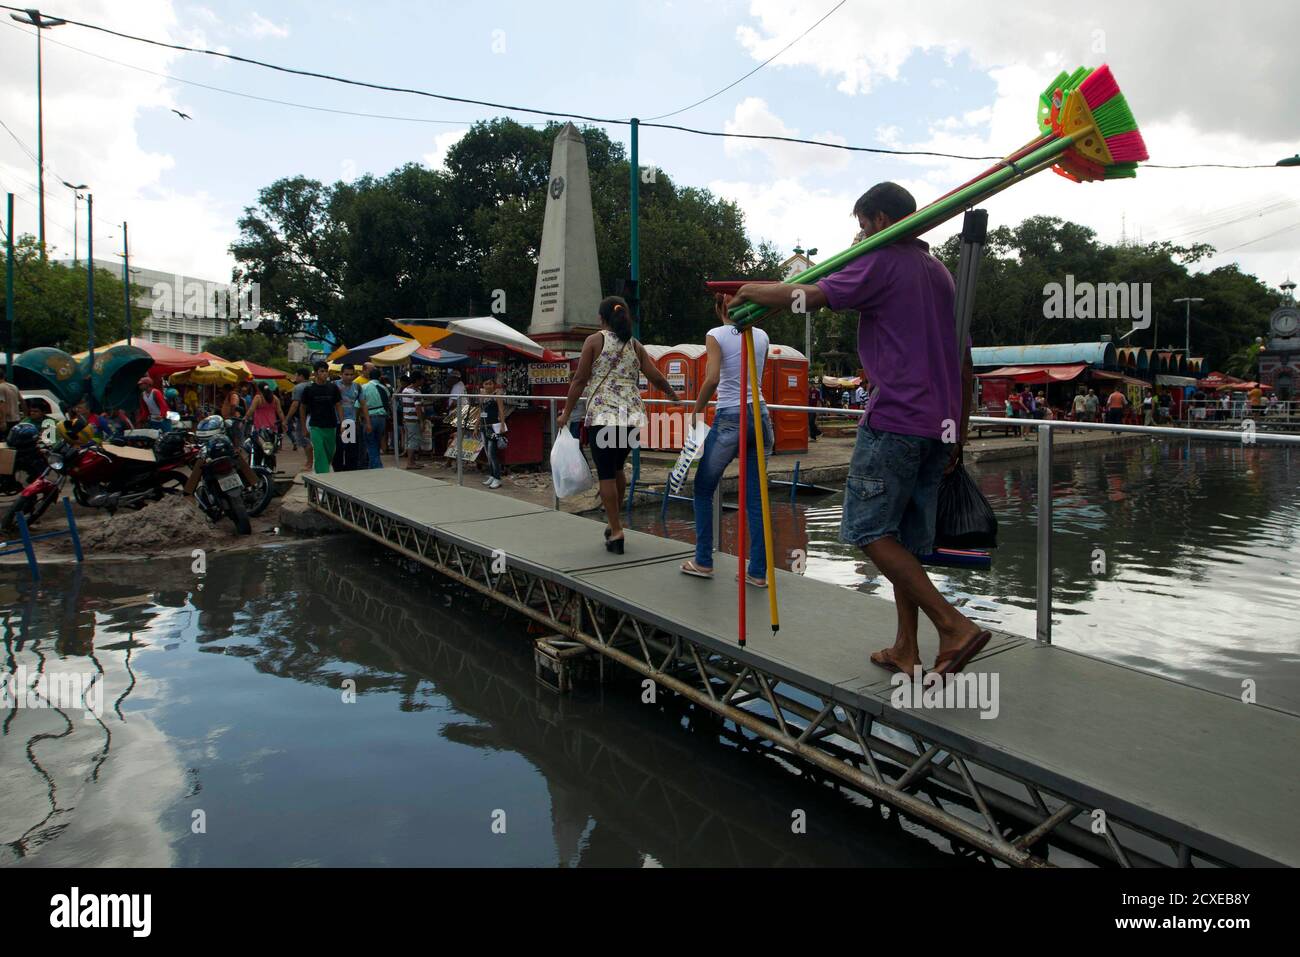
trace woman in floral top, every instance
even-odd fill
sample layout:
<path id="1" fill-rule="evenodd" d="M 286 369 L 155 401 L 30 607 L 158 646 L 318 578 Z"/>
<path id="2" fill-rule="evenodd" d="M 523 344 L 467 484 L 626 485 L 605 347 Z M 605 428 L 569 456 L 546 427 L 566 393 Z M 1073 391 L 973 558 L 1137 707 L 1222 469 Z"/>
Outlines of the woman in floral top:
<path id="1" fill-rule="evenodd" d="M 640 342 L 632 338 L 630 313 L 626 301 L 614 295 L 603 300 L 598 308 L 602 330 L 587 337 L 558 426 L 564 428 L 579 397 L 587 393 L 589 384 L 595 383 L 585 397 L 588 420 L 588 442 L 599 480 L 600 495 L 608 520 L 605 536 L 607 550 L 624 554 L 624 534 L 620 519 L 620 506 L 626 491 L 625 463 L 629 451 L 640 442 L 640 429 L 647 423 L 638 383 L 641 374 L 674 401 L 678 394 L 646 353 Z"/>

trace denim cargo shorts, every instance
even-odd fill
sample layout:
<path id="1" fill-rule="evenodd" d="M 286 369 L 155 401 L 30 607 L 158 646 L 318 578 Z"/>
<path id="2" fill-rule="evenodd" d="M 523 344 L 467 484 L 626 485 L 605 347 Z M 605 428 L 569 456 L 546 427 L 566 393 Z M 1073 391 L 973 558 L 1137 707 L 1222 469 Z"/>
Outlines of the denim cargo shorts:
<path id="1" fill-rule="evenodd" d="M 847 479 L 840 535 L 841 542 L 861 547 L 891 535 L 914 554 L 925 555 L 933 551 L 938 490 L 943 473 L 951 454 L 951 447 L 936 439 L 877 430 L 864 423 L 858 430 Z"/>

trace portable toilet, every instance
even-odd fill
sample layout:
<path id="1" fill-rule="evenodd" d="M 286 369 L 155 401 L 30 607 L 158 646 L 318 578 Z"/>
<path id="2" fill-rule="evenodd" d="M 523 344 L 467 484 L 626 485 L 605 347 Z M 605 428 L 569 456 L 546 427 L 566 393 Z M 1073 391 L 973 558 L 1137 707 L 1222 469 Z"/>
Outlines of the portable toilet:
<path id="1" fill-rule="evenodd" d="M 643 372 L 639 374 L 639 388 L 642 399 L 660 399 L 665 397 L 660 390 L 651 386 Z M 670 350 L 670 347 L 656 344 L 643 344 L 643 348 L 651 360 L 657 366 L 661 357 Z"/>
<path id="2" fill-rule="evenodd" d="M 659 405 L 651 407 L 653 414 L 649 434 L 646 438 L 646 447 L 667 451 L 681 450 L 686 430 L 686 418 L 697 395 L 701 379 L 701 360 L 705 353 L 704 346 L 693 344 L 678 344 L 663 350 L 655 360 L 658 368 L 682 398 L 684 403 L 673 405 Z M 655 398 L 665 398 L 657 393 Z"/>
<path id="3" fill-rule="evenodd" d="M 800 351 L 790 346 L 770 344 L 763 375 L 762 389 L 765 400 L 770 405 L 788 405 L 807 406 L 809 399 L 808 373 L 809 361 Z M 775 436 L 774 453 L 806 453 L 808 449 L 809 430 L 807 413 L 794 411 L 773 411 L 771 415 Z"/>

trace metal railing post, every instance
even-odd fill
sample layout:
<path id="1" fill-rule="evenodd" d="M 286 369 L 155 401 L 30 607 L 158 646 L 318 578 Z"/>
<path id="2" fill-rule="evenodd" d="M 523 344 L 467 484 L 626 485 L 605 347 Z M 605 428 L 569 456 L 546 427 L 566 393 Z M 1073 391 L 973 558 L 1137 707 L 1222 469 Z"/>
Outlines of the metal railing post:
<path id="1" fill-rule="evenodd" d="M 399 415 L 399 406 L 400 402 L 398 394 L 394 391 L 393 400 L 393 416 L 391 420 L 393 424 L 393 441 L 394 467 L 401 468 L 401 453 L 400 442 L 405 440 L 404 422 Z"/>
<path id="2" fill-rule="evenodd" d="M 1051 644 L 1052 618 L 1052 463 L 1053 440 L 1052 428 L 1044 424 L 1037 427 L 1037 465 L 1038 469 L 1037 496 L 1036 603 L 1037 609 L 1036 638 L 1047 644 Z"/>
<path id="3" fill-rule="evenodd" d="M 463 470 L 463 429 L 465 414 L 465 397 L 463 394 L 457 397 L 457 423 L 456 446 L 457 472 L 457 485 L 462 487 L 464 483 Z"/>
<path id="4" fill-rule="evenodd" d="M 557 430 L 556 397 L 551 397 L 549 402 L 550 438 L 553 446 L 558 437 Z M 552 488 L 553 510 L 559 510 L 559 498 L 552 483 Z"/>

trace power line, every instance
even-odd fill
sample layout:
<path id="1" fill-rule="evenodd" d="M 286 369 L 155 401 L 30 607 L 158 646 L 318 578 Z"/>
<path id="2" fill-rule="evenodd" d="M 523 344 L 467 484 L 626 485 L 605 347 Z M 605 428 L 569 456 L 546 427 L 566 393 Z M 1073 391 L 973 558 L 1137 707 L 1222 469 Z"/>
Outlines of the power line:
<path id="1" fill-rule="evenodd" d="M 518 112 L 563 119 L 574 119 L 599 125 L 628 125 L 631 119 L 598 117 L 577 113 L 524 107 L 360 80 L 275 64 L 223 51 L 216 51 L 142 37 L 69 18 L 59 18 L 72 25 L 152 46 L 225 59 L 279 72 L 385 92 L 401 93 L 513 112 Z M 993 155 L 976 156 L 933 151 L 907 150 L 861 147 L 802 138 L 762 134 L 749 134 L 701 130 L 677 125 L 646 122 L 640 126 L 673 130 L 704 136 L 783 142 L 882 155 L 919 156 L 975 161 L 999 160 L 1003 157 Z M 1218 163 L 1169 165 L 1146 163 L 1147 168 L 1166 169 L 1222 168 L 1231 169 L 1253 169 L 1276 168 L 1275 164 L 1222 164 Z M 23 12 L 21 8 L 0 4 L 0 9 Z"/>
<path id="2" fill-rule="evenodd" d="M 687 106 L 672 112 L 649 118 L 647 122 L 667 118 L 685 112 L 714 98 L 732 88 L 762 69 L 797 43 L 828 18 L 842 7 L 847 0 L 840 0 L 839 3 L 788 44 L 772 56 L 733 82 L 713 93 Z"/>
<path id="3" fill-rule="evenodd" d="M 283 100 L 220 87 L 195 81 L 128 63 L 46 37 L 45 42 L 131 70 L 206 90 L 262 102 L 318 112 L 394 121 L 458 126 L 474 123 L 474 119 L 451 120 L 347 110 Z M 1 21 L 5 25 L 20 30 L 19 26 Z M 544 125 L 539 123 L 521 125 Z"/>
<path id="4" fill-rule="evenodd" d="M 1300 228 L 1300 222 L 1298 222 L 1253 239 L 1222 250 L 1216 250 L 1217 254 L 1222 254 L 1236 250 L 1290 231 L 1295 229 Z"/>

